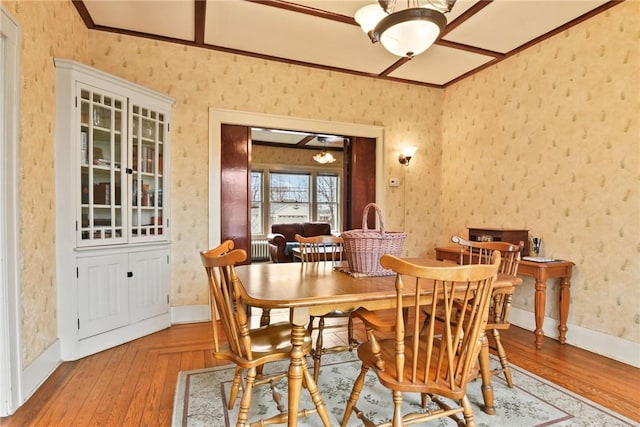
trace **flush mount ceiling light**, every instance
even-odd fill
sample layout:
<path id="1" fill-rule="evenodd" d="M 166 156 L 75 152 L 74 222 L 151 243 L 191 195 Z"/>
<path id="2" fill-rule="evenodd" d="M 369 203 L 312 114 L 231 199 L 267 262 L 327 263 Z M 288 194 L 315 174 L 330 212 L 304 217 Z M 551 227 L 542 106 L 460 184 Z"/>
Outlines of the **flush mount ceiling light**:
<path id="1" fill-rule="evenodd" d="M 322 136 L 318 136 L 317 139 L 324 144 L 323 148 L 321 152 L 314 155 L 313 158 L 317 163 L 323 164 L 332 163 L 336 161 L 336 159 L 331 153 L 326 151 L 327 138 Z"/>
<path id="2" fill-rule="evenodd" d="M 427 50 L 437 39 L 448 23 L 444 14 L 450 11 L 456 0 L 427 0 L 421 4 L 420 0 L 406 0 L 406 8 L 401 8 L 396 4 L 399 0 L 378 0 L 378 3 L 365 6 L 357 11 L 354 18 L 373 43 L 380 42 L 388 51 L 397 56 L 410 58 Z"/>

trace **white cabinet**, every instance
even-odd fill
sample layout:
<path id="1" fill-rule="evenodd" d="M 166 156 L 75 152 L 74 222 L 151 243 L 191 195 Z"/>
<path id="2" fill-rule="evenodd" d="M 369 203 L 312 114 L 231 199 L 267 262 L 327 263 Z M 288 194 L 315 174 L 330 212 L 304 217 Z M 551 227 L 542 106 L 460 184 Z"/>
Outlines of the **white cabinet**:
<path id="1" fill-rule="evenodd" d="M 59 334 L 63 360 L 73 360 L 169 326 L 170 263 L 170 121 L 173 98 L 73 61 L 56 59 L 56 230 Z"/>
<path id="2" fill-rule="evenodd" d="M 83 339 L 167 313 L 169 305 L 169 299 L 167 291 L 169 287 L 169 255 L 167 250 L 159 249 L 109 255 L 79 257 L 77 261 L 78 267 L 78 338 Z"/>

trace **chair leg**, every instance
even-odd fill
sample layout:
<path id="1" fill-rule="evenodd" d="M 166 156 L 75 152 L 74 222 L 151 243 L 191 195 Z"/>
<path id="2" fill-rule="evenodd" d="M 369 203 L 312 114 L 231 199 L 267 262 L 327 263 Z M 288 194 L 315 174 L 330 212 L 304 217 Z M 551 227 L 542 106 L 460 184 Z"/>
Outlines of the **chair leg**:
<path id="1" fill-rule="evenodd" d="M 476 425 L 473 413 L 473 407 L 467 395 L 465 394 L 460 403 L 463 408 L 463 414 L 465 422 L 465 427 L 476 427 Z"/>
<path id="2" fill-rule="evenodd" d="M 241 400 L 236 427 L 249 427 L 248 415 L 251 402 L 252 393 L 256 378 L 256 368 L 250 368 L 247 373 L 246 383 Z"/>
<path id="3" fill-rule="evenodd" d="M 309 319 L 309 323 L 307 329 L 308 332 L 310 336 L 311 335 L 313 331 L 313 325 L 315 317 L 314 316 L 310 316 Z"/>
<path id="4" fill-rule="evenodd" d="M 323 332 L 325 324 L 325 320 L 324 317 L 320 317 L 318 323 L 316 345 L 315 350 L 313 355 L 314 363 L 314 370 L 313 377 L 315 382 L 317 383 L 319 376 L 321 362 L 321 358 L 323 350 Z"/>
<path id="5" fill-rule="evenodd" d="M 231 410 L 233 409 L 241 384 L 241 376 L 242 368 L 237 366 L 235 370 L 234 378 L 233 378 L 228 405 L 228 409 Z"/>
<path id="6" fill-rule="evenodd" d="M 491 415 L 495 414 L 495 411 L 493 395 L 493 388 L 491 384 L 491 370 L 489 364 L 489 347 L 486 333 L 482 332 L 482 344 L 479 356 L 480 371 L 482 379 L 481 391 L 483 396 L 484 404 L 483 411 L 488 414 Z"/>
<path id="7" fill-rule="evenodd" d="M 394 409 L 393 417 L 392 422 L 392 427 L 403 427 L 402 411 L 402 407 L 403 393 L 397 390 L 393 390 L 392 395 L 393 395 Z"/>
<path id="8" fill-rule="evenodd" d="M 302 361 L 303 381 L 304 387 L 308 390 L 317 413 L 322 420 L 323 426 L 330 427 L 331 425 L 326 405 L 323 400 L 318 389 L 316 382 L 312 380 L 306 361 L 303 357 Z"/>
<path id="9" fill-rule="evenodd" d="M 348 338 L 348 343 L 349 351 L 351 351 L 358 345 L 358 341 L 354 338 L 354 324 L 353 319 L 350 315 L 348 319 L 347 329 L 348 335 L 347 340 Z"/>
<path id="10" fill-rule="evenodd" d="M 363 388 L 366 374 L 369 368 L 363 364 L 359 375 L 355 381 L 354 385 L 346 406 L 343 418 L 341 423 L 341 427 L 346 427 L 351 414 L 355 410 L 355 405 Z"/>
<path id="11" fill-rule="evenodd" d="M 513 388 L 513 384 L 511 372 L 506 353 L 503 346 L 501 342 L 499 330 L 493 328 L 492 332 L 496 344 L 496 348 L 499 358 L 501 365 L 503 371 L 509 388 Z"/>

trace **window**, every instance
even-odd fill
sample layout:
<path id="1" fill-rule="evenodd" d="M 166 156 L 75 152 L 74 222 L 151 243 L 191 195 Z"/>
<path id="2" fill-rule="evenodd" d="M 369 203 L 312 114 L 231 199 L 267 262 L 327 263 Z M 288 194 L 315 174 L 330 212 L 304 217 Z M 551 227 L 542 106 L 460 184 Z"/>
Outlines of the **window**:
<path id="1" fill-rule="evenodd" d="M 271 171 L 267 168 L 252 170 L 251 181 L 251 231 L 253 235 L 266 235 L 272 224 L 281 223 L 314 221 L 329 222 L 332 230 L 340 230 L 340 177 L 338 173 L 311 171 Z"/>
<path id="2" fill-rule="evenodd" d="M 251 233 L 255 235 L 267 234 L 264 232 L 263 209 L 263 191 L 264 173 L 261 171 L 252 171 L 251 176 L 251 186 L 250 188 L 251 192 L 250 196 L 251 206 Z"/>
<path id="3" fill-rule="evenodd" d="M 332 230 L 336 230 L 337 220 L 339 217 L 339 207 L 338 203 L 340 191 L 338 175 L 332 174 L 327 174 L 323 173 L 316 176 L 316 204 L 315 217 L 318 221 L 329 222 L 332 226 Z"/>

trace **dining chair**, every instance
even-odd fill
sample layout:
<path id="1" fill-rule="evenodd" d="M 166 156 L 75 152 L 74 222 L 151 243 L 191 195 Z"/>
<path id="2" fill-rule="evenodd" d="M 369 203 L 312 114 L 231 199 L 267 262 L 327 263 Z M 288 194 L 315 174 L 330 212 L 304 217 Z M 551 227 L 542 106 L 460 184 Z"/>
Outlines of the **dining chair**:
<path id="1" fill-rule="evenodd" d="M 501 254 L 501 263 L 498 272 L 516 277 L 521 257 L 521 251 L 524 246 L 523 240 L 517 244 L 499 241 L 483 242 L 470 241 L 458 236 L 453 236 L 451 240 L 460 246 L 459 265 L 480 264 L 490 264 L 493 251 L 498 250 Z M 507 356 L 500 335 L 499 331 L 510 328 L 509 316 L 511 309 L 513 294 L 518 284 L 508 288 L 494 290 L 489 310 L 488 324 L 485 329 L 492 334 L 487 333 L 487 337 L 491 336 L 495 342 L 490 348 L 497 352 L 501 367 L 489 371 L 491 376 L 503 373 L 509 387 L 513 388 L 513 382 Z M 488 351 L 486 340 L 484 351 Z"/>
<path id="2" fill-rule="evenodd" d="M 287 422 L 288 417 L 281 400 L 281 396 L 274 385 L 277 380 L 286 376 L 286 371 L 265 375 L 260 372 L 262 367 L 267 363 L 290 359 L 292 325 L 288 322 L 281 322 L 254 329 L 249 329 L 249 320 L 239 290 L 241 284 L 235 270 L 235 265 L 248 259 L 244 249 L 233 249 L 233 242 L 225 241 L 218 247 L 200 252 L 201 260 L 207 274 L 210 294 L 214 344 L 213 357 L 217 360 L 222 360 L 234 363 L 236 367 L 229 395 L 228 408 L 232 410 L 240 390 L 243 389 L 236 426 L 249 426 L 254 424 L 249 422 L 249 410 L 254 387 L 264 384 L 270 384 L 274 401 L 280 413 L 266 420 L 260 420 L 254 425 L 264 425 Z M 308 384 L 313 379 L 303 358 L 302 372 L 304 389 L 309 390 Z M 306 333 L 302 348 L 303 356 L 310 353 L 312 341 L 310 335 Z M 317 408 L 300 411 L 306 416 L 317 412 Z M 222 345 L 220 325 L 226 337 L 226 345 Z M 321 402 L 316 396 L 312 396 L 312 401 Z M 219 321 L 215 320 L 217 310 Z M 246 377 L 243 382 L 243 373 Z"/>
<path id="3" fill-rule="evenodd" d="M 382 255 L 381 264 L 396 273 L 395 285 L 397 301 L 394 320 L 380 317 L 376 312 L 361 308 L 354 311 L 352 317 L 359 318 L 365 325 L 367 341 L 359 346 L 357 352 L 362 365 L 347 403 L 341 425 L 346 426 L 352 412 L 368 426 L 375 425 L 356 405 L 365 383 L 365 377 L 369 369 L 373 371 L 381 385 L 391 390 L 394 408 L 391 421 L 377 424 L 383 426 L 398 426 L 421 423 L 444 417 L 450 417 L 460 425 L 476 427 L 472 405 L 466 393 L 467 383 L 474 377 L 477 370 L 476 360 L 482 347 L 482 337 L 487 320 L 490 297 L 500 264 L 500 253 L 495 251 L 492 265 L 459 266 L 455 265 L 434 267 L 421 266 L 388 254 Z M 406 328 L 403 304 L 406 300 L 410 296 L 409 313 L 416 316 L 420 315 L 424 306 L 428 306 L 431 320 L 423 329 L 418 321 Z M 421 393 L 423 410 L 402 415 L 403 392 Z M 464 310 L 455 310 L 456 301 L 463 301 Z M 443 312 L 442 322 L 437 323 L 435 317 L 438 312 Z M 392 334 L 393 338 L 377 338 L 379 333 Z M 442 397 L 450 399 L 456 405 L 443 401 Z M 431 302 L 421 300 L 430 294 Z M 463 413 L 464 421 L 459 416 Z"/>
<path id="4" fill-rule="evenodd" d="M 317 335 L 315 345 L 311 352 L 314 360 L 314 378 L 317 383 L 319 375 L 322 355 L 324 354 L 349 350 L 350 352 L 358 344 L 354 337 L 353 326 L 353 321 L 350 316 L 351 311 L 332 311 L 318 318 Z M 299 244 L 300 260 L 303 264 L 316 263 L 330 263 L 337 266 L 343 259 L 343 240 L 341 236 L 327 235 L 323 235 L 306 237 L 296 234 L 295 239 Z M 325 319 L 334 319 L 337 318 L 347 319 L 347 345 L 336 345 L 329 347 L 324 347 L 324 341 Z M 315 316 L 311 316 L 308 327 L 308 331 L 311 335 L 314 329 Z"/>

